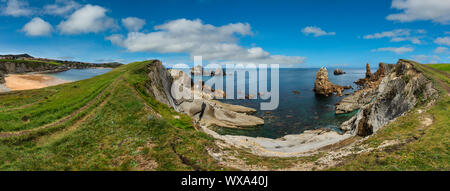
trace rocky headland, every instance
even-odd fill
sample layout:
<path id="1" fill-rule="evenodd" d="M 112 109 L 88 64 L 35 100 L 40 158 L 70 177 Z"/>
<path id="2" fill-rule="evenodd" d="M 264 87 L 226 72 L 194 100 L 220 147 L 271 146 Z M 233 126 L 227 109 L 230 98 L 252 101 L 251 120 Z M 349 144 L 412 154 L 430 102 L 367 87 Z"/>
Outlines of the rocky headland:
<path id="1" fill-rule="evenodd" d="M 117 63 L 103 63 L 99 64 L 89 63 L 70 61 L 65 61 L 46 59 L 39 58 L 35 58 L 26 54 L 22 54 L 20 55 L 0 55 L 0 84 L 5 83 L 5 78 L 7 74 L 14 74 L 37 73 L 53 73 L 66 71 L 72 69 L 100 68 L 113 68 L 118 67 L 123 64 Z"/>
<path id="2" fill-rule="evenodd" d="M 432 82 L 421 73 L 407 60 L 399 60 L 397 64 L 393 65 L 384 64 L 380 63 L 379 69 L 375 74 L 371 74 L 369 66 L 367 68 L 366 78 L 357 81 L 362 88 L 350 96 L 345 98 L 336 105 L 336 114 L 352 112 L 358 110 L 357 114 L 348 121 L 343 123 L 339 128 L 345 133 L 349 133 L 353 135 L 366 136 L 373 134 L 383 126 L 412 109 L 418 104 L 424 102 L 432 103 L 438 98 L 438 92 L 433 87 Z"/>

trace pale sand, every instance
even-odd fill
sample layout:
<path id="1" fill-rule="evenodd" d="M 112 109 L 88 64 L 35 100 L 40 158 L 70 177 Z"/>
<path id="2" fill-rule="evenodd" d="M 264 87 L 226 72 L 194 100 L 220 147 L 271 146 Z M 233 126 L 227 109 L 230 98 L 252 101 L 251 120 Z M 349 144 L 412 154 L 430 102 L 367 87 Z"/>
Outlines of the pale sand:
<path id="1" fill-rule="evenodd" d="M 48 75 L 42 74 L 25 74 L 21 75 L 17 74 L 9 74 L 5 79 L 6 81 L 5 86 L 12 91 L 23 90 L 38 89 L 61 84 L 70 82 L 68 81 L 62 80 Z"/>

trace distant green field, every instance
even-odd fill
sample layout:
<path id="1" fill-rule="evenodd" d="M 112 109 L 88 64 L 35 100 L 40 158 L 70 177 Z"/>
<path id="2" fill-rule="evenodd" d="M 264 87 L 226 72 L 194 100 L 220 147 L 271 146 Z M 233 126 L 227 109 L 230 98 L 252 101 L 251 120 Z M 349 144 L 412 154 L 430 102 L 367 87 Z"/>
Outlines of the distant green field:
<path id="1" fill-rule="evenodd" d="M 427 66 L 429 66 L 439 70 L 446 71 L 446 72 L 450 72 L 450 64 L 427 64 Z"/>

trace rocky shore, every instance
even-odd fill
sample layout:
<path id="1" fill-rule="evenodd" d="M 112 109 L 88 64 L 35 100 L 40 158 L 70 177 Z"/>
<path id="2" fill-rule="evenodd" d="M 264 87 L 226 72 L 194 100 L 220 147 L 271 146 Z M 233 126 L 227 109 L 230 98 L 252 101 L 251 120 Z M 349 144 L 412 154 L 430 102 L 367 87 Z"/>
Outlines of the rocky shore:
<path id="1" fill-rule="evenodd" d="M 349 133 L 353 135 L 366 136 L 373 134 L 390 121 L 402 115 L 420 103 L 426 102 L 431 103 L 438 98 L 438 92 L 434 89 L 431 81 L 425 77 L 422 73 L 418 72 L 408 60 L 401 60 L 395 65 L 380 64 L 378 71 L 374 74 L 369 73 L 371 68 L 367 67 L 367 71 L 366 78 L 357 81 L 362 88 L 361 90 L 357 91 L 352 95 L 344 99 L 336 105 L 336 114 L 347 113 L 358 110 L 357 114 L 352 118 L 341 125 L 340 128 L 344 133 Z"/>
<path id="2" fill-rule="evenodd" d="M 216 126 L 230 128 L 246 128 L 258 126 L 264 124 L 264 120 L 254 116 L 248 114 L 256 112 L 254 109 L 241 106 L 227 104 L 214 100 L 215 97 L 224 95 L 224 91 L 218 90 L 211 91 L 211 89 L 201 84 L 193 84 L 192 79 L 184 72 L 177 70 L 166 70 L 160 61 L 155 61 L 148 66 L 148 75 L 150 82 L 147 86 L 147 92 L 155 97 L 159 101 L 175 109 L 176 111 L 184 113 L 190 116 L 201 126 L 209 127 Z M 172 91 L 172 86 L 175 87 L 177 91 Z"/>

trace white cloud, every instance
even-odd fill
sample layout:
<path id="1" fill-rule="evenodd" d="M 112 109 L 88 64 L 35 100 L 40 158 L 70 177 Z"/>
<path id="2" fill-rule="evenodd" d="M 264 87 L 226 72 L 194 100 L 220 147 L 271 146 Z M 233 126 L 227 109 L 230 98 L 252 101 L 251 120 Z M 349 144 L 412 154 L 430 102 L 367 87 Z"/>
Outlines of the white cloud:
<path id="1" fill-rule="evenodd" d="M 123 19 L 122 18 L 122 23 L 125 27 L 126 28 L 130 31 L 135 32 L 139 31 L 146 23 L 147 22 L 143 19 L 141 19 L 134 17 L 128 17 Z"/>
<path id="2" fill-rule="evenodd" d="M 306 35 L 313 34 L 315 38 L 316 37 L 328 35 L 336 35 L 336 33 L 334 32 L 327 32 L 318 27 L 314 26 L 308 26 L 302 29 L 302 33 L 304 33 Z"/>
<path id="3" fill-rule="evenodd" d="M 438 63 L 439 60 L 441 60 L 439 56 L 433 55 L 415 55 L 411 56 L 412 60 L 418 61 L 424 63 Z"/>
<path id="4" fill-rule="evenodd" d="M 78 3 L 72 0 L 55 0 L 55 3 L 44 6 L 44 13 L 52 15 L 65 15 L 81 7 L 82 6 Z"/>
<path id="5" fill-rule="evenodd" d="M 436 38 L 434 42 L 435 43 L 437 44 L 450 46 L 450 37 L 438 37 L 440 38 Z"/>
<path id="6" fill-rule="evenodd" d="M 58 26 L 58 29 L 64 34 L 71 34 L 96 33 L 101 32 L 109 29 L 113 29 L 118 27 L 115 22 L 112 18 L 106 16 L 107 10 L 101 6 L 91 5 L 89 4 L 75 11 L 66 21 L 62 21 Z"/>
<path id="7" fill-rule="evenodd" d="M 26 33 L 27 36 L 46 36 L 50 35 L 53 29 L 53 27 L 47 22 L 38 17 L 36 17 L 31 20 L 31 21 L 24 25 L 24 26 L 22 29 L 22 31 Z"/>
<path id="8" fill-rule="evenodd" d="M 391 14 L 386 17 L 388 20 L 404 22 L 410 22 L 420 20 L 431 20 L 431 21 L 443 24 L 449 24 L 450 20 L 450 1 L 446 0 L 393 0 L 391 7 L 403 11 L 400 13 Z"/>
<path id="9" fill-rule="evenodd" d="M 2 0 L 2 2 L 6 2 L 6 7 L 2 7 L 1 13 L 4 15 L 12 16 L 16 17 L 23 16 L 28 16 L 33 14 L 33 10 L 28 6 L 28 2 L 20 0 Z"/>
<path id="10" fill-rule="evenodd" d="M 365 39 L 371 39 L 390 38 L 391 43 L 392 42 L 396 42 L 409 41 L 414 44 L 420 44 L 422 43 L 420 39 L 423 37 L 417 36 L 413 36 L 410 34 L 425 34 L 426 32 L 425 30 L 421 29 L 417 30 L 403 29 L 397 29 L 395 30 L 389 31 L 385 31 L 380 33 L 370 34 L 363 37 Z"/>
<path id="11" fill-rule="evenodd" d="M 106 39 L 117 45 L 124 47 L 129 51 L 134 52 L 148 52 L 171 53 L 188 53 L 191 57 L 196 56 L 203 56 L 203 59 L 215 62 L 233 62 L 248 63 L 299 64 L 305 61 L 304 57 L 278 55 L 272 55 L 259 47 L 255 47 L 247 49 L 237 44 L 238 37 L 252 35 L 251 26 L 246 23 L 236 23 L 220 26 L 214 26 L 209 24 L 205 24 L 199 19 L 195 20 L 177 19 L 155 27 L 153 28 L 157 31 L 148 33 L 136 32 L 130 32 L 127 37 L 118 34 L 107 37 Z"/>
<path id="12" fill-rule="evenodd" d="M 433 51 L 438 54 L 443 53 L 444 53 L 448 52 L 448 48 L 446 47 L 438 47 Z"/>
<path id="13" fill-rule="evenodd" d="M 398 54 L 402 54 L 407 52 L 411 52 L 415 50 L 414 49 L 410 47 L 386 47 L 384 48 L 380 48 L 372 50 L 374 52 L 381 52 L 386 51 L 393 52 Z"/>

